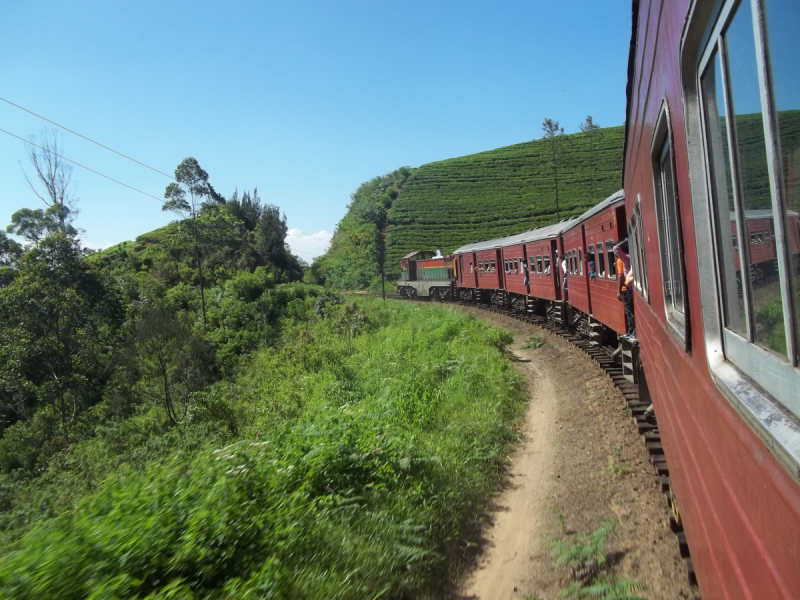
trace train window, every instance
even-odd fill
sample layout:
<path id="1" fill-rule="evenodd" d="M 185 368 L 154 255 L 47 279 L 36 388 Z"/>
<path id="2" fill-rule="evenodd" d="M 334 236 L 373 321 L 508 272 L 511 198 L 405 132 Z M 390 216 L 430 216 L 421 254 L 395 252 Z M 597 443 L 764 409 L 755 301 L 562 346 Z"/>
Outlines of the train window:
<path id="1" fill-rule="evenodd" d="M 606 243 L 606 251 L 608 259 L 608 279 L 616 279 L 617 274 L 616 265 L 616 261 L 613 248 L 614 246 L 614 241 L 609 239 Z"/>
<path id="2" fill-rule="evenodd" d="M 473 271 L 473 262 L 471 261 L 469 261 L 469 271 L 472 275 Z"/>
<path id="3" fill-rule="evenodd" d="M 520 267 L 520 272 L 523 272 L 525 267 L 525 262 L 524 257 L 519 257 L 518 259 Z"/>
<path id="4" fill-rule="evenodd" d="M 543 272 L 542 256 L 541 255 L 537 255 L 536 259 L 537 265 L 537 273 L 540 274 Z"/>
<path id="5" fill-rule="evenodd" d="M 490 272 L 494 273 L 495 271 L 496 273 L 496 264 L 495 260 L 490 260 Z"/>
<path id="6" fill-rule="evenodd" d="M 513 259 L 514 265 L 514 273 L 518 273 L 518 259 L 516 258 Z"/>
<path id="7" fill-rule="evenodd" d="M 664 103 L 656 125 L 651 151 L 653 167 L 657 229 L 665 313 L 669 324 L 685 346 L 686 342 L 685 297 L 683 289 L 683 252 L 680 228 L 680 214 L 676 187 L 674 178 L 669 115 L 666 105 Z"/>
<path id="8" fill-rule="evenodd" d="M 780 419 L 781 406 L 800 417 L 800 370 L 798 366 L 800 291 L 797 275 L 800 255 L 788 229 L 800 206 L 797 165 L 800 154 L 800 138 L 795 134 L 800 98 L 795 92 L 796 73 L 793 67 L 800 55 L 797 35 L 785 23 L 796 22 L 796 3 L 789 0 L 722 1 L 716 23 L 702 34 L 706 45 L 699 48 L 697 112 L 705 156 L 691 165 L 707 177 L 691 182 L 698 199 L 708 196 L 708 203 L 699 202 L 698 215 L 710 223 L 713 236 L 708 242 L 697 236 L 700 291 L 716 288 L 716 298 L 702 306 L 709 356 L 724 356 L 726 362 L 709 361 L 721 388 L 737 398 L 737 409 L 750 413 L 749 421 L 763 428 L 782 445 L 786 423 Z M 766 227 L 749 232 L 747 222 L 757 217 Z M 771 242 L 770 250 L 751 251 L 751 246 Z M 730 364 L 750 378 L 736 375 Z M 765 392 L 779 402 L 771 405 Z M 789 450 L 789 454 L 798 460 L 798 452 Z M 695 186 L 707 183 L 706 189 Z"/>
<path id="9" fill-rule="evenodd" d="M 584 275 L 583 258 L 582 249 L 578 247 L 578 259 L 579 271 L 580 275 Z"/>
<path id="10" fill-rule="evenodd" d="M 602 278 L 606 276 L 606 254 L 603 250 L 603 244 L 597 244 L 597 251 L 595 265 L 597 268 L 597 276 Z"/>
<path id="11" fill-rule="evenodd" d="M 530 264 L 530 270 L 531 272 L 535 271 L 535 258 L 534 256 L 530 256 L 529 258 Z"/>
<path id="12" fill-rule="evenodd" d="M 543 274 L 549 277 L 550 273 L 550 258 L 549 254 L 545 254 L 544 256 L 543 254 Z"/>

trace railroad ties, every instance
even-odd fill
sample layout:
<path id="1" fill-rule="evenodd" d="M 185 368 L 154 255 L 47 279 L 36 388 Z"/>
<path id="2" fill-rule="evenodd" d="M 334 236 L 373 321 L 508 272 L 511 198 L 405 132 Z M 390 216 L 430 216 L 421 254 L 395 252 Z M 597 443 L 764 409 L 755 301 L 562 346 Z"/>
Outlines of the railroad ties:
<path id="1" fill-rule="evenodd" d="M 549 321 L 544 317 L 522 314 L 503 308 L 458 301 L 459 305 L 478 308 L 510 317 L 522 322 L 539 326 L 567 340 L 574 346 L 584 351 L 609 377 L 622 394 L 639 433 L 643 438 L 648 454 L 665 497 L 670 514 L 670 528 L 677 536 L 680 554 L 686 561 L 688 577 L 690 585 L 697 586 L 697 580 L 687 541 L 680 519 L 680 514 L 671 487 L 669 471 L 660 436 L 655 414 L 646 415 L 649 404 L 640 400 L 638 385 L 634 384 L 626 376 L 620 363 L 604 348 L 582 337 L 560 324 Z M 700 600 L 698 595 L 694 600 Z"/>

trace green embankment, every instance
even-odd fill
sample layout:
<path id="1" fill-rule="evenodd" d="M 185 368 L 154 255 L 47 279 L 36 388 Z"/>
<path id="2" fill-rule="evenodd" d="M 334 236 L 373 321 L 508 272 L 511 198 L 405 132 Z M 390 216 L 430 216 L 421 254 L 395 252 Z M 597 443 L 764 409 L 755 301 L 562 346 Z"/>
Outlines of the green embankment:
<path id="1" fill-rule="evenodd" d="M 0 597 L 24 599 L 73 598 L 438 598 L 454 557 L 477 542 L 478 521 L 500 479 L 524 404 L 523 386 L 501 351 L 511 335 L 451 310 L 366 299 L 350 304 L 320 303 L 308 298 L 292 302 L 292 312 L 281 321 L 281 344 L 259 349 L 235 379 L 209 387 L 181 427 L 165 428 L 159 407 L 100 425 L 95 436 L 77 444 L 36 479 L 5 480 L 2 500 L 18 506 L 4 514 L 0 563 Z"/>
<path id="2" fill-rule="evenodd" d="M 548 140 L 541 139 L 476 154 L 430 163 L 414 169 L 402 169 L 403 182 L 382 186 L 393 194 L 379 204 L 387 209 L 385 228 L 375 227 L 375 219 L 364 218 L 363 186 L 373 186 L 383 178 L 377 178 L 359 188 L 345 216 L 337 227 L 331 249 L 316 265 L 334 287 L 354 288 L 375 285 L 379 271 L 373 249 L 385 240 L 386 250 L 385 270 L 390 280 L 399 277 L 399 260 L 403 255 L 416 250 L 432 250 L 439 246 L 447 253 L 466 243 L 513 234 L 556 221 L 555 190 L 552 156 Z M 621 187 L 623 127 L 599 129 L 592 134 L 582 133 L 564 136 L 558 140 L 558 177 L 559 215 L 562 219 L 580 214 Z M 397 178 L 399 171 L 386 177 L 389 184 Z"/>

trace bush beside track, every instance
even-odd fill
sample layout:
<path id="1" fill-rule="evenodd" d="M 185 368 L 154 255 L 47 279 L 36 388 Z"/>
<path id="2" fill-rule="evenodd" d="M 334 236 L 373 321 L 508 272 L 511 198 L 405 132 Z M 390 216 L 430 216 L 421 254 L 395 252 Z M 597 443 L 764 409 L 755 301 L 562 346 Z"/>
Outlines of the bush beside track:
<path id="1" fill-rule="evenodd" d="M 320 318 L 287 323 L 281 347 L 260 350 L 232 388 L 223 388 L 208 404 L 225 408 L 238 425 L 239 434 L 149 465 L 141 470 L 119 461 L 96 492 L 77 502 L 75 509 L 38 523 L 0 557 L 0 595 L 11 598 L 166 597 L 263 598 L 437 597 L 444 578 L 460 551 L 476 541 L 478 521 L 504 470 L 504 459 L 524 407 L 525 393 L 519 376 L 500 351 L 512 338 L 508 333 L 449 310 L 368 299 L 325 307 Z M 203 415 L 182 428 L 183 435 L 203 439 Z M 74 456 L 90 461 L 96 446 L 76 449 Z"/>

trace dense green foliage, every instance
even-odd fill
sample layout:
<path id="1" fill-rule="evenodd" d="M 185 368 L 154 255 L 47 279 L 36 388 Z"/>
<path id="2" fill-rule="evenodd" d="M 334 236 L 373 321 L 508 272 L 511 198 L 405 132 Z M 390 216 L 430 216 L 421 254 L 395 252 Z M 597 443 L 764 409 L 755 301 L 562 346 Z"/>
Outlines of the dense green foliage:
<path id="1" fill-rule="evenodd" d="M 361 185 L 353 195 L 346 214 L 337 226 L 327 254 L 317 259 L 311 269 L 315 282 L 325 281 L 334 289 L 365 289 L 371 286 L 376 289 L 380 282 L 381 269 L 386 252 L 385 234 L 388 215 L 412 170 L 405 167 L 383 176 L 377 177 Z M 388 270 L 394 265 L 387 265 Z"/>
<path id="2" fill-rule="evenodd" d="M 415 597 L 435 595 L 460 551 L 473 542 L 482 508 L 498 481 L 524 398 L 519 380 L 502 353 L 511 335 L 450 311 L 364 300 L 346 302 L 317 284 L 300 282 L 303 270 L 285 246 L 286 222 L 277 207 L 261 205 L 256 191 L 227 199 L 214 190 L 196 160 L 187 158 L 176 171 L 178 183 L 168 186 L 164 207 L 182 216 L 169 226 L 97 254 L 85 250 L 70 223 L 41 211 L 19 210 L 11 230 L 29 232 L 25 248 L 7 236 L 0 237 L 0 551 L 0 598 L 222 598 Z M 349 231 L 377 264 L 381 264 L 386 213 L 408 173 L 401 171 L 363 186 L 352 202 L 358 214 Z M 341 257 L 358 261 L 358 255 L 340 236 Z"/>
<path id="3" fill-rule="evenodd" d="M 161 413 L 144 407 L 131 417 L 106 422 L 95 435 L 76 445 L 35 481 L 19 480 L 6 482 L 6 501 L 13 507 L 5 524 L 7 542 L 16 539 L 0 560 L 0 589 L 4 597 L 33 598 L 135 597 L 273 597 L 277 598 L 402 597 L 435 595 L 450 554 L 469 543 L 488 491 L 496 484 L 522 405 L 522 387 L 499 350 L 511 337 L 449 310 L 373 301 L 340 304 L 302 301 L 284 321 L 280 345 L 260 349 L 236 379 L 210 386 L 180 429 L 165 427 Z M 23 498 L 37 509 L 27 515 Z"/>

